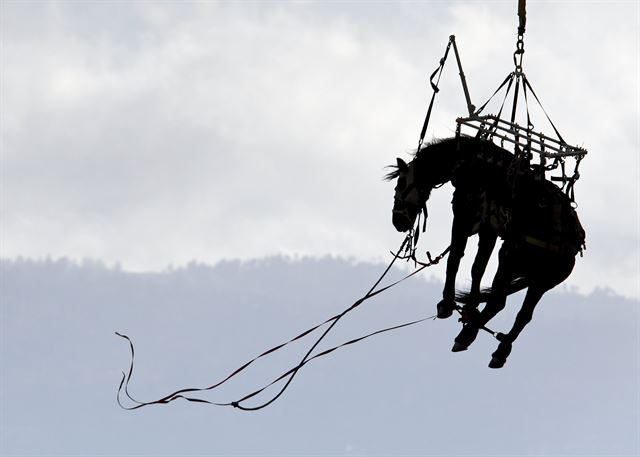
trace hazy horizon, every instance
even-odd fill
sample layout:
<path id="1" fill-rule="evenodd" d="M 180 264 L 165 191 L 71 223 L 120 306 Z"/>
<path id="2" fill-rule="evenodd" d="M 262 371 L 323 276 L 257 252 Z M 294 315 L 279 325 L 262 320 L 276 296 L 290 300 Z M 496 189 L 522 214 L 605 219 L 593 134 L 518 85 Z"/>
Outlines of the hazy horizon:
<path id="1" fill-rule="evenodd" d="M 142 269 L 128 268 L 119 261 L 109 262 L 102 259 L 89 257 L 75 258 L 68 256 L 54 257 L 49 255 L 34 258 L 22 256 L 11 257 L 0 257 L 0 263 L 11 264 L 25 264 L 42 265 L 46 264 L 70 266 L 74 268 L 95 267 L 108 271 L 143 275 L 148 274 L 164 274 L 185 271 L 195 268 L 215 269 L 220 266 L 228 265 L 253 266 L 267 265 L 273 261 L 291 264 L 320 261 L 331 261 L 347 264 L 352 266 L 367 265 L 380 268 L 380 273 L 393 260 L 390 253 L 386 262 L 382 259 L 378 260 L 366 260 L 332 254 L 319 255 L 295 254 L 274 254 L 251 258 L 223 258 L 212 263 L 195 259 L 179 264 L 169 264 L 164 267 L 156 269 Z M 551 291 L 569 292 L 584 296 L 605 292 L 627 299 L 640 300 L 637 296 L 623 294 L 608 286 L 596 287 L 586 291 L 562 282 Z M 436 273 L 437 268 L 443 269 L 446 263 L 446 256 L 440 263 L 426 270 L 418 276 L 419 280 L 423 280 L 444 285 L 443 281 Z M 471 279 L 470 274 L 461 271 L 456 282 L 458 290 L 463 290 L 470 285 Z M 394 264 L 395 268 L 406 273 L 413 271 L 415 267 L 411 261 L 398 260 Z M 483 284 L 490 282 L 491 276 L 483 278 Z M 371 277 L 372 281 L 377 278 Z"/>
<path id="2" fill-rule="evenodd" d="M 449 352 L 460 325 L 455 319 L 432 320 L 351 345 L 303 368 L 283 397 L 270 407 L 255 414 L 182 402 L 130 412 L 120 410 L 114 399 L 121 374 L 129 365 L 129 347 L 114 331 L 129 335 L 136 346 L 136 365 L 130 388 L 133 395 L 147 401 L 183 387 L 210 385 L 262 351 L 345 309 L 366 291 L 381 272 L 381 265 L 332 259 L 308 259 L 295 262 L 274 258 L 256 262 L 222 262 L 213 267 L 201 265 L 162 273 L 133 274 L 104 267 L 101 263 L 37 262 L 0 262 L 3 372 L 0 442 L 1 455 L 379 455 L 636 455 L 640 448 L 639 342 L 640 304 L 605 290 L 585 296 L 560 288 L 545 295 L 503 369 L 495 371 L 486 367 L 497 342 L 484 333 L 465 354 Z M 340 322 L 317 351 L 379 329 L 432 315 L 443 284 L 425 275 L 409 280 L 357 308 Z M 213 401 L 229 401 L 260 387 L 297 362 L 312 340 L 311 336 L 262 360 L 224 389 L 202 396 Z M 498 331 L 509 329 L 523 297 L 511 296 L 506 310 L 489 324 Z M 269 397 L 270 390 L 249 405 Z M 402 274 L 394 268 L 390 280 Z"/>

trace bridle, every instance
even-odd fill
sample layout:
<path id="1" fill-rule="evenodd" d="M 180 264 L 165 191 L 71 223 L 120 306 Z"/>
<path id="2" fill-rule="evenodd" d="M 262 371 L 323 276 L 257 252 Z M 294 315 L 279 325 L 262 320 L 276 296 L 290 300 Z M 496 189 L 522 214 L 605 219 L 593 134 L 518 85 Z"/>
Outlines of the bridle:
<path id="1" fill-rule="evenodd" d="M 415 174 L 415 167 L 413 162 L 408 165 L 407 171 L 399 171 L 398 182 L 399 184 L 396 186 L 394 199 L 395 203 L 392 212 L 394 216 L 402 217 L 412 225 L 415 219 L 422 211 L 425 216 L 425 224 L 428 215 L 426 205 L 427 196 L 425 191 L 416 185 Z M 406 185 L 401 189 L 398 187 L 402 179 L 406 180 Z M 416 208 L 416 214 L 412 216 L 410 213 L 410 208 Z"/>

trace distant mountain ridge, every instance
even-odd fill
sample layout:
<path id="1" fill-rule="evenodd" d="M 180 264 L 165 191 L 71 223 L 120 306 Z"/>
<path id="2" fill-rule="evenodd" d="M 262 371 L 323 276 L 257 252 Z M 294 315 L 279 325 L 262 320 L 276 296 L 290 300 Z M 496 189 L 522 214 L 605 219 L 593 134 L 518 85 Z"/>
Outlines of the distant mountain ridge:
<path id="1" fill-rule="evenodd" d="M 575 455 L 580 453 L 633 455 L 639 453 L 639 303 L 602 289 L 585 296 L 561 289 L 546 295 L 504 370 L 494 371 L 485 367 L 497 343 L 484 333 L 466 353 L 452 354 L 449 349 L 459 326 L 455 319 L 432 321 L 367 340 L 304 367 L 286 394 L 267 410 L 254 415 L 178 402 L 129 414 L 115 406 L 115 389 L 129 362 L 128 346 L 112 332 L 128 333 L 136 345 L 136 367 L 130 390 L 142 399 L 152 399 L 181 387 L 210 385 L 258 353 L 345 309 L 367 290 L 385 266 L 331 258 L 270 258 L 251 261 L 225 261 L 212 266 L 195 263 L 158 273 L 130 273 L 95 262 L 2 260 L 0 266 L 3 377 L 2 388 L 3 425 L 0 454 L 210 454 L 241 455 L 288 454 L 340 455 L 439 454 Z M 338 324 L 321 349 L 383 327 L 434 314 L 442 284 L 432 279 L 413 278 L 356 309 Z M 313 340 L 311 336 L 259 364 L 231 386 L 206 398 L 228 401 L 262 385 L 297 362 Z M 522 296 L 512 297 L 504 314 L 489 325 L 497 330 L 509 329 Z M 390 275 L 398 279 L 402 272 L 395 270 Z"/>

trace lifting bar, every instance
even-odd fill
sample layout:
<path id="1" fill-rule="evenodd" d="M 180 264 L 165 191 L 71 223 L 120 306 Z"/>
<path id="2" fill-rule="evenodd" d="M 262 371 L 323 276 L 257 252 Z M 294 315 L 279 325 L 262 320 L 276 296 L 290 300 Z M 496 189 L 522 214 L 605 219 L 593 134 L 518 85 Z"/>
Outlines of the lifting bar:
<path id="1" fill-rule="evenodd" d="M 481 132 L 481 136 L 496 137 L 509 142 L 529 151 L 539 153 L 542 157 L 551 158 L 570 157 L 583 156 L 587 154 L 586 149 L 575 146 L 571 146 L 564 142 L 540 133 L 534 132 L 529 129 L 524 129 L 516 123 L 514 123 L 501 119 L 494 115 L 488 115 L 480 116 L 472 114 L 469 118 L 457 118 L 456 121 L 459 125 L 464 125 L 475 129 Z M 487 125 L 492 125 L 488 129 Z"/>
<path id="2" fill-rule="evenodd" d="M 453 46 L 454 51 L 458 67 L 462 85 L 469 114 L 471 117 L 475 111 L 475 107 L 471 101 L 465 76 L 463 71 L 461 62 L 455 39 L 455 35 L 450 35 L 450 42 Z"/>
<path id="3" fill-rule="evenodd" d="M 551 177 L 551 181 L 559 181 L 563 183 L 563 188 L 567 184 L 566 192 L 570 194 L 573 201 L 573 185 L 579 177 L 578 167 L 580 162 L 587 153 L 587 149 L 567 144 L 550 118 L 527 79 L 522 66 L 524 51 L 524 37 L 526 25 L 526 0 L 518 0 L 518 24 L 516 49 L 513 55 L 514 69 L 495 92 L 480 108 L 476 108 L 471 101 L 454 34 L 449 37 L 449 45 L 453 45 L 462 85 L 468 110 L 468 116 L 456 118 L 457 127 L 456 131 L 459 135 L 462 126 L 476 130 L 476 137 L 488 140 L 500 139 L 501 143 L 508 142 L 515 145 L 516 155 L 523 153 L 531 158 L 533 153 L 538 154 L 540 159 L 539 169 L 544 176 L 544 171 L 549 171 L 558 167 L 562 166 L 562 177 Z M 534 131 L 530 117 L 527 96 L 529 90 L 548 119 L 558 139 Z M 506 91 L 503 102 L 497 115 L 481 115 L 484 109 L 491 100 L 506 84 Z M 526 126 L 516 123 L 516 114 L 521 85 L 526 111 Z M 515 81 L 510 121 L 501 118 L 502 111 L 512 86 Z M 572 177 L 567 176 L 565 172 L 564 161 L 567 157 L 575 159 L 575 168 Z M 547 159 L 553 159 L 553 163 L 547 167 L 546 163 Z"/>

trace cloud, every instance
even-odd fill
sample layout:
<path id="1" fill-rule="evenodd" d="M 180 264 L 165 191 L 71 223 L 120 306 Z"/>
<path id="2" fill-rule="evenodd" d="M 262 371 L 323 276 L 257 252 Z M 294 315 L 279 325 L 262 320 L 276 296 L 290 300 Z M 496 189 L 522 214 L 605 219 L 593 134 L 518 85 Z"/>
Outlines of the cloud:
<path id="1" fill-rule="evenodd" d="M 158 269 L 196 259 L 213 262 L 226 257 L 253 258 L 276 253 L 333 254 L 368 259 L 381 257 L 399 241 L 390 221 L 392 185 L 381 181 L 385 166 L 414 147 L 430 94 L 426 78 L 441 56 L 449 34 L 456 33 L 474 103 L 489 95 L 511 68 L 516 13 L 499 4 L 352 5 L 288 4 L 253 5 L 220 3 L 111 5 L 98 3 L 78 5 L 9 3 L 4 6 L 3 41 L 2 208 L 2 255 L 97 257 L 135 269 Z M 620 4 L 607 9 L 590 4 L 576 12 L 566 6 L 543 4 L 530 8 L 525 69 L 546 107 L 569 141 L 590 148 L 578 188 L 581 216 L 588 230 L 589 252 L 574 283 L 586 289 L 596 285 L 611 285 L 628 294 L 637 293 L 638 215 L 637 108 L 628 100 L 637 99 L 637 43 L 623 34 L 633 28 L 633 5 Z M 453 119 L 466 110 L 452 57 L 443 76 L 429 135 L 453 135 Z M 450 188 L 444 187 L 430 204 L 429 250 L 448 245 Z M 575 36 L 574 29 L 594 29 L 594 19 L 607 16 L 620 26 L 606 34 Z M 611 202 L 624 197 L 629 207 L 612 215 Z M 603 276 L 601 264 L 614 269 L 616 278 Z M 571 31 L 563 24 L 571 16 Z"/>

